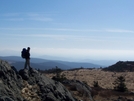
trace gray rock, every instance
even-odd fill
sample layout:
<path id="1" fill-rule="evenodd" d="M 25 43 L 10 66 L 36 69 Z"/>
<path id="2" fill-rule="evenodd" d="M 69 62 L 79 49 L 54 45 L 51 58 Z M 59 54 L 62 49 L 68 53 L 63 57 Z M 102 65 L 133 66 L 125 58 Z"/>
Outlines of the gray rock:
<path id="1" fill-rule="evenodd" d="M 75 101 L 75 100 L 69 91 L 59 82 L 53 80 L 43 75 L 36 70 L 34 69 L 26 70 L 28 69 L 23 69 L 18 72 L 15 68 L 16 67 L 11 67 L 6 61 L 0 60 L 0 101 Z"/>
<path id="2" fill-rule="evenodd" d="M 88 101 L 94 101 L 91 95 L 92 89 L 86 84 L 77 80 L 67 80 L 63 82 L 65 83 L 63 84 L 65 84 L 71 87 L 71 89 L 80 93 L 82 95 L 80 96 L 86 97 L 90 100 Z"/>
<path id="3" fill-rule="evenodd" d="M 24 80 L 28 80 L 29 78 L 29 71 L 27 69 L 23 69 L 19 71 L 19 73 Z"/>
<path id="4" fill-rule="evenodd" d="M 0 101 L 23 101 L 23 99 L 21 95 L 21 90 L 19 89 L 22 89 L 23 85 L 22 83 L 23 81 L 20 75 L 18 74 L 16 74 L 16 73 L 6 61 L 0 60 L 0 99 L 1 99 Z"/>
<path id="5" fill-rule="evenodd" d="M 0 96 L 0 101 L 14 101 L 14 100 L 7 96 L 2 96 L 1 98 Z"/>
<path id="6" fill-rule="evenodd" d="M 27 82 L 31 85 L 37 84 L 40 89 L 41 100 L 42 99 L 44 101 L 75 101 L 75 100 L 72 96 L 70 92 L 59 82 L 53 80 L 43 75 L 36 70 L 34 69 L 30 69 L 29 72 L 25 72 L 26 71 L 24 70 L 19 70 L 22 72 L 24 71 L 24 73 L 27 73 L 24 75 L 29 75 L 26 77 L 30 77 L 27 79 Z M 22 77 L 23 79 L 23 75 L 20 74 Z"/>

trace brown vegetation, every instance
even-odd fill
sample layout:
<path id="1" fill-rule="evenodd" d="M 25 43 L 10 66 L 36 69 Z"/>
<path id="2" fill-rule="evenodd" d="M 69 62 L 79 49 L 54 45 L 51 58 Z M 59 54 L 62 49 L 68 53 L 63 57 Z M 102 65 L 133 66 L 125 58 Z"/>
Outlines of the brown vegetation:
<path id="1" fill-rule="evenodd" d="M 133 95 L 134 89 L 134 72 L 115 72 L 103 71 L 100 69 L 77 69 L 79 70 L 68 71 L 64 71 L 60 74 L 64 74 L 67 79 L 74 80 L 78 80 L 83 81 L 89 85 L 89 86 L 93 88 L 93 92 L 92 92 L 93 94 L 92 95 L 96 101 L 113 101 L 115 99 L 119 99 L 119 95 L 123 101 L 128 101 L 124 99 L 134 99 L 134 93 Z M 123 76 L 124 77 L 126 82 L 125 82 L 127 89 L 128 87 L 129 94 L 128 92 L 126 93 L 118 92 L 113 90 L 114 88 L 114 84 L 113 86 L 114 81 L 120 76 Z M 97 81 L 99 86 L 97 89 L 97 87 L 93 87 L 94 85 L 94 81 Z M 53 74 L 47 74 L 47 76 L 52 77 L 55 75 Z M 76 94 L 78 93 L 79 95 L 79 92 L 75 92 Z M 130 93 L 131 91 L 131 95 Z"/>
<path id="2" fill-rule="evenodd" d="M 81 70 L 67 71 L 63 71 L 62 74 L 63 74 L 67 77 L 66 78 L 71 79 L 75 80 L 74 79 L 82 81 L 85 81 L 89 86 L 93 87 L 93 83 L 94 81 L 98 81 L 99 86 L 106 89 L 113 89 L 114 87 L 113 82 L 114 84 L 115 79 L 120 76 L 124 76 L 126 81 L 125 83 L 129 91 L 134 91 L 134 72 L 113 72 L 103 71 L 100 69 L 91 69 L 93 70 L 85 69 L 79 69 Z M 52 76 L 51 74 L 50 77 Z"/>

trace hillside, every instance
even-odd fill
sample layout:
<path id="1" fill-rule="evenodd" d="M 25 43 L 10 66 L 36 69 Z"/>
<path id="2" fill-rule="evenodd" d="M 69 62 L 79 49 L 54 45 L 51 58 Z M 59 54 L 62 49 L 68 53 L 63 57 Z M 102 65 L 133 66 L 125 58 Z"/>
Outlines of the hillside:
<path id="1" fill-rule="evenodd" d="M 89 85 L 92 89 L 94 101 L 134 101 L 134 72 L 116 72 L 104 71 L 101 69 L 72 69 L 74 70 L 70 70 L 62 71 L 61 74 L 62 75 L 64 74 L 67 79 L 71 80 L 75 80 L 82 81 Z M 119 76 L 124 76 L 124 77 L 126 81 L 125 83 L 127 88 L 128 88 L 128 92 L 117 92 L 113 90 L 114 86 L 113 84 L 114 82 Z M 99 88 L 93 87 L 94 83 L 94 81 L 98 81 L 99 86 L 100 86 Z M 51 73 L 46 75 L 51 78 L 52 77 L 56 74 Z M 83 101 L 85 101 L 84 99 Z"/>
<path id="2" fill-rule="evenodd" d="M 117 63 L 105 68 L 103 68 L 104 71 L 108 71 L 117 72 L 126 72 L 124 71 L 133 72 L 134 70 L 134 61 L 121 61 L 117 62 Z"/>
<path id="3" fill-rule="evenodd" d="M 94 81 L 98 81 L 99 84 L 102 88 L 107 89 L 112 89 L 115 87 L 113 87 L 114 85 L 113 84 L 116 78 L 120 76 L 124 76 L 126 80 L 126 84 L 128 88 L 130 91 L 134 91 L 134 77 L 133 79 L 134 75 L 134 72 L 118 72 L 104 71 L 101 69 L 76 69 L 74 70 L 67 70 L 62 72 L 61 74 L 64 74 L 68 79 L 73 80 L 78 80 L 82 81 L 87 82 L 87 84 L 91 87 L 93 87 L 93 83 Z M 51 77 L 50 78 L 54 76 L 52 75 L 56 75 L 52 73 L 51 74 L 47 74 L 47 76 Z"/>

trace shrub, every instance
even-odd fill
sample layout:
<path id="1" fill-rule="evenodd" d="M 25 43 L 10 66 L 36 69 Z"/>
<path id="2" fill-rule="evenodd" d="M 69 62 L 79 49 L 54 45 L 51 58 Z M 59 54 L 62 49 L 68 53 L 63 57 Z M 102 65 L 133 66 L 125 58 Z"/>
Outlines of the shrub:
<path id="1" fill-rule="evenodd" d="M 61 76 L 61 71 L 62 73 L 61 69 L 56 66 L 56 71 L 55 69 L 56 76 L 53 76 L 52 79 L 57 81 L 61 82 L 67 79 L 65 76 L 65 74 L 62 74 Z"/>
<path id="2" fill-rule="evenodd" d="M 117 78 L 114 82 L 113 84 L 115 85 L 114 88 L 114 90 L 118 91 L 123 92 L 127 91 L 127 88 L 125 84 L 125 78 L 122 76 L 121 76 L 117 77 Z"/>
<path id="3" fill-rule="evenodd" d="M 94 81 L 93 84 L 94 87 L 99 87 L 98 81 Z"/>

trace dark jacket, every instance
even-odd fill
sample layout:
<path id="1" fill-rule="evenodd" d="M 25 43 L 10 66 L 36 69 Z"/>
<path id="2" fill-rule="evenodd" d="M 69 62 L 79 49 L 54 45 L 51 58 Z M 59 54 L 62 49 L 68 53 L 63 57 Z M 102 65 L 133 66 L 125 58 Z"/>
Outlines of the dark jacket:
<path id="1" fill-rule="evenodd" d="M 30 53 L 27 49 L 26 53 L 26 57 L 24 58 L 29 59 L 30 59 Z"/>

